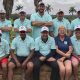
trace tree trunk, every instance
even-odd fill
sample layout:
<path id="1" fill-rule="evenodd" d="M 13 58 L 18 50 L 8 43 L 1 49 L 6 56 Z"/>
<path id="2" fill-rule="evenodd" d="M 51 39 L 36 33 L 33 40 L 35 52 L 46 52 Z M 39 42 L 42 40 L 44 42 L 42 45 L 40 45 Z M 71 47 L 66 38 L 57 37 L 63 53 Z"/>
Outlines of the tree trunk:
<path id="1" fill-rule="evenodd" d="M 38 3 L 43 0 L 34 0 L 34 3 L 36 12 L 38 11 L 37 7 L 38 9 Z"/>
<path id="2" fill-rule="evenodd" d="M 11 15 L 13 7 L 14 0 L 3 0 L 3 5 L 6 12 L 6 18 L 9 19 Z"/>

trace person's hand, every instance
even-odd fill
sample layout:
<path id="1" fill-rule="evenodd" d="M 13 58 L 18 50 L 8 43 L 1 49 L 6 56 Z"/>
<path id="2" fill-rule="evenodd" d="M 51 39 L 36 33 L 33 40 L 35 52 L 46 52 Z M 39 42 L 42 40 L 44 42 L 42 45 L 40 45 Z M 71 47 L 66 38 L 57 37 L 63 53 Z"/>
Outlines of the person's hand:
<path id="1" fill-rule="evenodd" d="M 59 59 L 57 60 L 61 62 L 62 62 L 66 59 L 63 57 Z"/>
<path id="2" fill-rule="evenodd" d="M 51 56 L 48 60 L 47 58 L 47 61 L 56 61 L 56 59 L 52 57 Z"/>
<path id="3" fill-rule="evenodd" d="M 69 56 L 71 55 L 66 53 L 65 56 L 67 58 L 71 57 Z"/>
<path id="4" fill-rule="evenodd" d="M 45 61 L 46 57 L 42 56 L 39 58 L 41 61 Z"/>
<path id="5" fill-rule="evenodd" d="M 16 63 L 17 67 L 21 67 L 21 66 L 20 62 L 18 62 Z"/>

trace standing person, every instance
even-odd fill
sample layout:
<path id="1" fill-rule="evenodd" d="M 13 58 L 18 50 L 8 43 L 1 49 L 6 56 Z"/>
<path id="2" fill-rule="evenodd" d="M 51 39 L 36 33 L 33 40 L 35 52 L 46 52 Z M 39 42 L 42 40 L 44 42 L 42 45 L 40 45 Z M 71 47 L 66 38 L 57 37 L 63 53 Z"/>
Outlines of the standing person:
<path id="1" fill-rule="evenodd" d="M 71 28 L 70 28 L 72 32 L 73 35 L 73 32 L 76 26 L 80 25 L 80 8 L 78 8 L 77 11 L 77 18 L 72 21 L 71 24 Z"/>
<path id="2" fill-rule="evenodd" d="M 59 26 L 64 26 L 68 32 L 67 36 L 68 34 L 70 37 L 70 29 L 69 31 L 70 26 L 70 22 L 65 18 L 64 17 L 64 12 L 60 10 L 59 12 L 58 10 L 57 17 L 58 18 L 53 19 L 53 28 L 52 26 L 53 35 L 51 35 L 55 37 L 59 34 L 58 33 Z"/>
<path id="3" fill-rule="evenodd" d="M 43 64 L 46 64 L 51 67 L 52 71 L 51 70 L 51 75 L 50 80 L 59 80 L 60 79 L 59 76 L 59 69 L 56 59 L 54 57 L 56 49 L 54 38 L 49 36 L 49 29 L 48 28 L 44 26 L 44 27 L 41 28 L 41 37 L 40 35 L 37 39 L 36 37 L 35 44 L 35 57 L 34 61 L 35 59 L 34 63 L 33 76 L 33 80 L 40 80 L 39 76 L 40 74 L 40 69 Z"/>
<path id="4" fill-rule="evenodd" d="M 32 55 L 33 57 L 34 49 L 34 42 L 33 38 L 32 38 L 26 34 L 26 28 L 24 26 L 20 26 L 22 27 L 19 27 L 19 33 L 20 35 L 13 39 L 11 46 L 11 53 L 10 54 L 12 58 L 11 59 L 8 65 L 8 80 L 13 80 L 13 70 L 15 67 L 20 68 L 18 67 L 22 68 L 22 69 L 25 74 L 28 72 L 28 74 L 30 74 L 32 71 L 33 67 L 33 63 L 31 61 Z M 25 75 L 24 77 L 27 76 L 29 75 Z M 21 77 L 24 79 L 26 78 Z"/>
<path id="5" fill-rule="evenodd" d="M 11 21 L 6 19 L 5 16 L 6 16 L 6 12 L 4 10 L 0 10 L 0 30 L 2 30 L 3 34 L 2 33 L 2 38 L 8 41 L 9 45 L 10 43 L 10 37 L 9 33 L 11 30 L 12 24 L 11 26 Z"/>
<path id="6" fill-rule="evenodd" d="M 38 12 L 31 15 L 31 21 L 33 29 L 32 35 L 34 39 L 38 37 L 39 35 L 40 37 L 40 31 L 42 26 L 47 26 L 50 30 L 50 28 L 52 25 L 52 17 L 46 12 L 45 11 L 45 4 L 43 2 L 39 2 L 38 7 Z"/>
<path id="7" fill-rule="evenodd" d="M 1 64 L 0 68 L 1 67 L 3 72 L 2 76 L 3 80 L 7 80 L 7 71 L 8 59 L 7 57 L 9 56 L 9 46 L 8 42 L 4 39 L 2 37 L 2 31 L 0 29 L 0 66 Z"/>
<path id="8" fill-rule="evenodd" d="M 80 61 L 80 25 L 78 26 L 76 26 L 74 30 L 74 34 L 71 38 L 72 43 L 73 47 L 73 51 L 72 62 L 73 70 L 74 80 L 79 80 L 78 77 L 78 68 Z"/>
<path id="9" fill-rule="evenodd" d="M 70 38 L 71 37 L 66 36 L 66 30 L 64 26 L 60 26 L 58 30 L 58 35 L 59 36 L 55 37 L 56 46 L 56 50 L 57 54 L 56 52 L 55 57 L 56 58 L 59 66 L 60 74 L 60 79 L 62 80 L 66 79 L 64 80 L 70 80 L 71 75 L 72 71 L 71 60 L 72 46 L 72 44 Z"/>
<path id="10" fill-rule="evenodd" d="M 26 32 L 29 33 L 32 31 L 31 27 L 31 23 L 29 19 L 26 18 L 26 12 L 24 11 L 20 11 L 19 16 L 19 18 L 14 21 L 14 31 L 16 32 L 16 36 L 20 35 L 19 34 L 19 27 L 21 26 L 25 26 L 26 28 Z"/>

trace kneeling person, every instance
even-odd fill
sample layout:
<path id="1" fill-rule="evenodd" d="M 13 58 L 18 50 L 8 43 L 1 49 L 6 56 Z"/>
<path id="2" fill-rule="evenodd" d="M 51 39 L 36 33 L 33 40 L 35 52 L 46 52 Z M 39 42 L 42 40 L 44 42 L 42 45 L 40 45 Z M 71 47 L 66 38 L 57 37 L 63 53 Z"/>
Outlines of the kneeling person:
<path id="1" fill-rule="evenodd" d="M 22 70 L 26 72 L 26 68 L 28 72 L 31 72 L 33 67 L 33 63 L 30 61 L 32 56 L 33 56 L 34 48 L 34 41 L 30 36 L 26 35 L 26 28 L 23 26 L 22 25 L 19 29 L 19 34 L 21 35 L 17 37 L 12 41 L 11 48 L 11 53 L 10 53 L 12 58 L 11 59 L 8 66 L 9 67 L 8 76 L 8 80 L 14 80 L 12 79 L 13 77 L 13 70 L 15 67 L 19 67 L 23 69 Z M 14 54 L 15 53 L 17 54 Z"/>
<path id="2" fill-rule="evenodd" d="M 58 71 L 59 73 L 58 69 L 58 65 L 55 58 L 53 57 L 55 53 L 56 48 L 55 47 L 55 43 L 54 38 L 49 36 L 49 32 L 48 28 L 44 26 L 44 27 L 41 28 L 41 36 L 36 39 L 35 42 L 35 59 L 33 73 L 34 73 L 33 76 L 33 80 L 40 80 L 39 77 L 40 69 L 41 65 L 46 63 L 46 64 L 52 68 L 51 75 L 51 80 L 59 80 Z"/>

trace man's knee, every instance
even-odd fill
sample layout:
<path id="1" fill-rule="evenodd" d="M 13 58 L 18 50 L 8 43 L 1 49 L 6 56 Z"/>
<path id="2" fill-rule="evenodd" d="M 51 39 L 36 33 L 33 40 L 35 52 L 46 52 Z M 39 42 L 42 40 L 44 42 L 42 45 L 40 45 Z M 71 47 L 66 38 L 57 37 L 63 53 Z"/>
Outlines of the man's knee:
<path id="1" fill-rule="evenodd" d="M 9 71 L 10 69 L 14 69 L 15 68 L 15 64 L 11 62 L 9 62 L 8 67 Z"/>
<path id="2" fill-rule="evenodd" d="M 33 62 L 28 62 L 27 65 L 27 69 L 29 70 L 33 70 Z"/>

